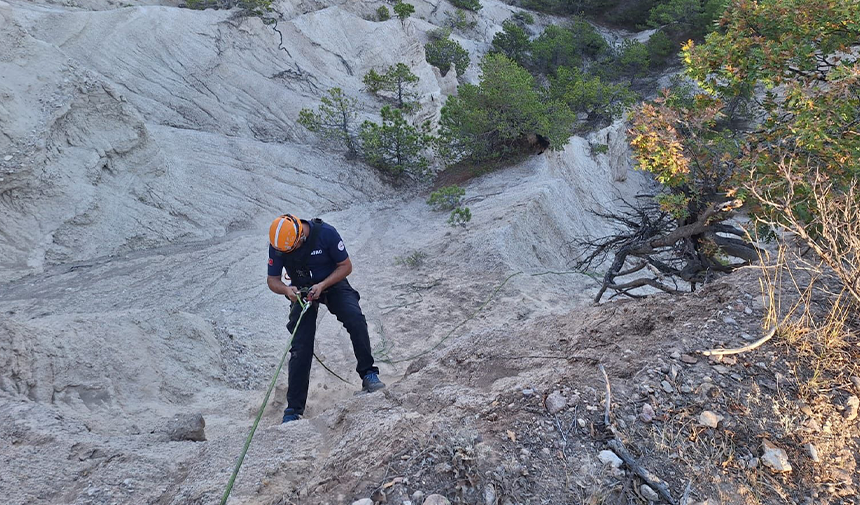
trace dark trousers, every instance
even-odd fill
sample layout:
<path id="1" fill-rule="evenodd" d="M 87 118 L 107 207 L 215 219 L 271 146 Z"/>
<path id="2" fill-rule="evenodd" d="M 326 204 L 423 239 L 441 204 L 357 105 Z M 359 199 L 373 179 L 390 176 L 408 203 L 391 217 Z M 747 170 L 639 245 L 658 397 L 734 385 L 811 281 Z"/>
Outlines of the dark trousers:
<path id="1" fill-rule="evenodd" d="M 361 378 L 369 372 L 379 373 L 379 369 L 374 366 L 366 320 L 359 306 L 360 295 L 345 279 L 326 289 L 321 300 L 343 325 L 349 334 L 357 362 L 356 370 Z M 304 412 L 308 393 L 310 372 L 313 356 L 318 303 L 314 303 L 307 310 L 302 319 L 291 346 L 288 373 L 287 407 L 300 415 Z M 291 334 L 302 311 L 298 303 L 292 303 L 287 329 Z"/>

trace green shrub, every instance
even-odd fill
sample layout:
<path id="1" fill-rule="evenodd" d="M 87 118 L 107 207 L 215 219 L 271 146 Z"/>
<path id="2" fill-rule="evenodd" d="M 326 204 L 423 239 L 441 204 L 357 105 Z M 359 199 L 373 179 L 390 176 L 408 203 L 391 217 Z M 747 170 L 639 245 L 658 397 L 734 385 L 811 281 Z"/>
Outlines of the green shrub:
<path id="1" fill-rule="evenodd" d="M 468 67 L 470 62 L 470 58 L 468 52 L 458 43 L 446 37 L 444 38 L 433 40 L 425 45 L 425 53 L 426 61 L 432 65 L 440 69 L 442 75 L 445 76 L 453 64 L 458 76 L 463 75 Z"/>
<path id="2" fill-rule="evenodd" d="M 550 86 L 549 93 L 551 98 L 563 102 L 573 113 L 584 113 L 588 115 L 588 120 L 593 123 L 605 124 L 620 116 L 625 108 L 633 104 L 638 96 L 625 85 L 604 82 L 599 76 L 590 76 L 575 68 L 560 67 L 557 71 L 555 76 L 550 77 Z"/>
<path id="3" fill-rule="evenodd" d="M 425 252 L 419 251 L 415 251 L 405 256 L 395 256 L 395 265 L 401 265 L 406 266 L 413 269 L 421 267 L 423 265 L 427 255 Z"/>
<path id="4" fill-rule="evenodd" d="M 503 30 L 495 34 L 490 52 L 501 53 L 522 66 L 526 66 L 531 45 L 528 35 L 523 28 L 511 21 L 505 21 L 502 26 Z"/>
<path id="5" fill-rule="evenodd" d="M 624 40 L 618 48 L 616 49 L 617 53 L 612 65 L 615 72 L 618 77 L 626 78 L 632 84 L 636 78 L 640 78 L 645 76 L 650 66 L 650 54 L 648 48 L 643 44 L 634 40 Z"/>
<path id="6" fill-rule="evenodd" d="M 402 2 L 398 2 L 398 3 L 394 5 L 393 9 L 401 21 L 403 21 L 407 18 L 414 13 L 415 9 L 412 4 Z"/>
<path id="7" fill-rule="evenodd" d="M 535 21 L 533 16 L 529 13 L 525 11 L 518 11 L 512 15 L 511 20 L 521 26 L 529 25 L 534 24 Z"/>
<path id="8" fill-rule="evenodd" d="M 481 63 L 482 74 L 479 85 L 463 84 L 458 87 L 458 95 L 449 97 L 441 112 L 440 127 L 440 141 L 441 153 L 451 161 L 455 162 L 465 158 L 478 161 L 498 159 L 510 153 L 524 150 L 522 143 L 529 135 L 539 135 L 548 140 L 551 148 L 558 149 L 564 145 L 570 136 L 575 117 L 565 103 L 555 100 L 548 100 L 537 85 L 533 76 L 506 56 L 498 54 L 488 54 Z"/>
<path id="9" fill-rule="evenodd" d="M 466 12 L 461 9 L 457 9 L 454 14 L 446 13 L 446 19 L 445 23 L 452 29 L 463 30 L 474 28 L 477 26 L 477 22 L 474 18 L 470 19 Z"/>
<path id="10" fill-rule="evenodd" d="M 645 44 L 648 51 L 649 59 L 651 67 L 657 69 L 661 68 L 666 65 L 668 59 L 679 51 L 680 47 L 676 44 L 662 31 L 656 31 Z"/>
<path id="11" fill-rule="evenodd" d="M 452 31 L 452 27 L 439 27 L 441 28 L 434 29 L 427 32 L 428 39 L 432 42 L 447 39 L 451 35 Z"/>
<path id="12" fill-rule="evenodd" d="M 573 35 L 569 30 L 557 25 L 549 25 L 539 37 L 532 42 L 531 47 L 533 68 L 542 74 L 551 74 L 559 67 L 580 67 L 583 62 L 581 53 L 574 42 Z"/>
<path id="13" fill-rule="evenodd" d="M 708 0 L 704 1 L 698 0 L 668 0 L 660 2 L 650 10 L 648 20 L 648 24 L 653 27 L 664 27 L 677 38 L 701 38 L 711 30 L 715 20 L 722 14 L 728 4 L 728 0 Z"/>
<path id="14" fill-rule="evenodd" d="M 596 14 L 606 12 L 619 3 L 619 0 L 578 0 L 574 1 L 570 0 L 522 0 L 522 7 L 532 10 L 553 14 L 564 15 L 569 15 Z"/>
<path id="15" fill-rule="evenodd" d="M 434 210 L 441 211 L 453 210 L 461 205 L 463 196 L 465 195 L 465 190 L 457 185 L 452 185 L 441 188 L 431 193 L 427 201 L 428 205 L 434 208 Z"/>
<path id="16" fill-rule="evenodd" d="M 466 223 L 470 221 L 472 216 L 469 207 L 462 207 L 452 210 L 447 222 L 452 226 L 461 226 L 465 227 Z"/>
<path id="17" fill-rule="evenodd" d="M 471 11 L 476 12 L 482 8 L 479 0 L 450 0 L 451 4 L 462 9 L 470 10 Z"/>
<path id="18" fill-rule="evenodd" d="M 387 6 L 383 5 L 378 8 L 376 12 L 378 21 L 385 21 L 389 19 L 390 19 L 391 15 L 389 10 Z"/>
<path id="19" fill-rule="evenodd" d="M 381 109 L 382 124 L 365 121 L 361 127 L 360 136 L 363 154 L 366 161 L 371 165 L 397 177 L 407 175 L 417 178 L 425 177 L 428 167 L 428 159 L 421 153 L 432 143 L 429 134 L 429 124 L 426 123 L 419 128 L 409 124 L 403 117 L 402 110 L 386 106 Z"/>
<path id="20" fill-rule="evenodd" d="M 578 67 L 582 65 L 585 58 L 594 58 L 609 51 L 609 46 L 603 38 L 591 25 L 581 18 L 575 18 L 567 28 L 556 25 L 549 25 L 539 37 L 531 43 L 532 63 L 534 68 L 538 71 L 545 74 L 553 74 L 558 67 Z"/>
<path id="21" fill-rule="evenodd" d="M 589 145 L 591 153 L 594 157 L 594 155 L 604 154 L 608 153 L 609 148 L 608 144 L 598 143 L 590 143 Z"/>
<path id="22" fill-rule="evenodd" d="M 213 9 L 223 9 L 240 8 L 245 15 L 262 16 L 267 13 L 272 11 L 272 4 L 273 0 L 186 0 L 185 6 L 190 9 L 198 10 Z"/>

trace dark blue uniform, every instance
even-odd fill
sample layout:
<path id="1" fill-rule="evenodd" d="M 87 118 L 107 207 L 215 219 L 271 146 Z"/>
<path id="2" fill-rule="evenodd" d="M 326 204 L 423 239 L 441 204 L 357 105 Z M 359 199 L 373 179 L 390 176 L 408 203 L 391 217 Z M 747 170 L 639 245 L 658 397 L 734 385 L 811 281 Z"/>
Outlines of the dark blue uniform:
<path id="1" fill-rule="evenodd" d="M 269 251 L 268 276 L 280 276 L 283 268 L 287 269 L 288 276 L 293 280 L 293 286 L 306 287 L 320 282 L 329 276 L 336 269 L 336 264 L 348 259 L 348 254 L 341 238 L 335 228 L 325 222 L 320 225 L 310 223 L 311 227 L 320 226 L 314 246 L 310 252 L 307 262 L 310 277 L 308 286 L 304 286 L 296 282 L 300 280 L 300 274 L 293 269 L 289 268 L 289 257 L 294 255 L 299 256 L 305 253 L 304 249 L 310 245 L 306 243 L 297 250 L 288 254 L 280 252 L 269 244 Z"/>
<path id="2" fill-rule="evenodd" d="M 360 294 L 344 279 L 324 290 L 319 300 L 308 308 L 293 339 L 288 368 L 287 408 L 299 415 L 303 414 L 307 398 L 319 303 L 324 303 L 328 309 L 343 325 L 349 333 L 357 363 L 356 370 L 361 378 L 371 372 L 379 374 L 372 357 L 366 320 L 359 306 Z M 319 226 L 313 243 L 307 242 L 291 253 L 285 254 L 269 246 L 268 276 L 280 276 L 285 268 L 293 284 L 299 287 L 308 287 L 324 280 L 335 270 L 337 263 L 347 260 L 348 254 L 341 238 L 335 228 L 327 224 L 302 221 L 313 228 Z M 292 303 L 287 328 L 291 334 L 302 310 L 298 303 Z M 304 269 L 296 265 L 292 258 L 304 256 L 311 247 Z"/>

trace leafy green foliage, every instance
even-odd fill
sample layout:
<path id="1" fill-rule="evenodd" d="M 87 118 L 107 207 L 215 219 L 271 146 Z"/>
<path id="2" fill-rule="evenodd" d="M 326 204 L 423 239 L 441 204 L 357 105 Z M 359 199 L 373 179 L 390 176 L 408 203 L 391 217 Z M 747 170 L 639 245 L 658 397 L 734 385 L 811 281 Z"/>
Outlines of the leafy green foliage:
<path id="1" fill-rule="evenodd" d="M 394 11 L 401 21 L 403 21 L 415 12 L 415 8 L 412 4 L 401 2 L 399 2 L 394 5 L 393 9 Z"/>
<path id="2" fill-rule="evenodd" d="M 447 210 L 452 210 L 460 206 L 466 190 L 456 185 L 443 187 L 431 193 L 426 203 L 438 211 Z"/>
<path id="3" fill-rule="evenodd" d="M 531 25 L 535 22 L 534 18 L 530 13 L 523 11 L 519 11 L 512 14 L 511 20 L 515 23 L 521 26 Z"/>
<path id="4" fill-rule="evenodd" d="M 439 68 L 444 77 L 454 64 L 458 77 L 464 74 L 470 63 L 469 53 L 459 43 L 446 37 L 430 41 L 425 46 L 425 56 L 428 63 Z"/>
<path id="5" fill-rule="evenodd" d="M 377 73 L 373 68 L 364 76 L 363 81 L 367 90 L 371 92 L 394 100 L 398 108 L 409 111 L 415 108 L 417 96 L 413 88 L 419 80 L 417 76 L 411 72 L 408 66 L 402 63 L 399 63 L 390 67 L 382 74 Z"/>
<path id="6" fill-rule="evenodd" d="M 676 193 L 662 193 L 655 196 L 655 200 L 663 211 L 670 213 L 675 219 L 683 221 L 689 217 L 690 197 L 684 194 L 675 192 Z"/>
<path id="7" fill-rule="evenodd" d="M 417 250 L 405 256 L 395 256 L 395 265 L 401 265 L 406 266 L 413 269 L 420 268 L 424 263 L 427 257 L 427 253 Z"/>
<path id="8" fill-rule="evenodd" d="M 466 223 L 471 220 L 471 212 L 469 208 L 462 206 L 462 199 L 465 194 L 465 190 L 457 185 L 452 185 L 441 188 L 431 193 L 427 203 L 437 211 L 443 211 L 452 210 L 447 222 L 452 226 L 465 226 Z"/>
<path id="9" fill-rule="evenodd" d="M 647 46 L 637 41 L 628 39 L 623 41 L 617 49 L 617 55 L 613 62 L 613 66 L 618 75 L 629 80 L 632 85 L 634 79 L 644 77 L 647 73 L 650 66 L 650 55 Z"/>
<path id="10" fill-rule="evenodd" d="M 699 45 L 689 41 L 681 50 L 687 74 L 695 80 L 696 87 L 677 87 L 651 103 L 643 104 L 632 118 L 631 143 L 641 168 L 652 172 L 667 190 L 657 199 L 661 209 L 672 214 L 680 223 L 669 237 L 679 237 L 682 228 L 697 232 L 685 237 L 684 249 L 696 253 L 687 259 L 707 271 L 727 268 L 719 259 L 729 255 L 751 261 L 758 257 L 740 232 L 725 222 L 727 211 L 745 201 L 752 214 L 770 224 L 780 223 L 816 248 L 816 228 L 842 230 L 856 226 L 831 213 L 834 201 L 842 205 L 860 176 L 860 137 L 855 129 L 860 120 L 860 62 L 839 55 L 860 39 L 860 9 L 840 0 L 735 0 L 722 16 L 719 27 Z M 835 269 L 839 269 L 839 240 L 827 247 L 815 249 Z M 752 97 L 755 89 L 763 90 L 762 97 Z M 683 247 L 667 240 L 662 243 Z"/>
<path id="11" fill-rule="evenodd" d="M 349 155 L 354 156 L 358 154 L 358 145 L 355 134 L 355 123 L 357 119 L 358 103 L 356 99 L 345 95 L 341 89 L 336 87 L 329 89 L 326 96 L 321 97 L 321 103 L 316 111 L 305 108 L 300 111 L 298 121 L 302 126 L 347 149 Z"/>
<path id="12" fill-rule="evenodd" d="M 498 54 L 488 54 L 481 63 L 482 75 L 479 85 L 463 84 L 458 89 L 458 95 L 449 97 L 441 112 L 440 135 L 444 154 L 454 161 L 466 158 L 474 160 L 492 160 L 522 149 L 522 142 L 528 135 L 539 135 L 547 139 L 552 149 L 560 149 L 570 137 L 575 116 L 565 104 L 557 100 L 549 100 L 538 87 L 533 76 L 506 56 Z"/>
<path id="13" fill-rule="evenodd" d="M 452 31 L 452 27 L 439 27 L 441 28 L 434 29 L 427 32 L 428 39 L 432 42 L 441 40 L 446 39 L 451 35 Z"/>
<path id="14" fill-rule="evenodd" d="M 579 49 L 575 43 L 573 35 L 570 31 L 557 25 L 550 25 L 544 31 L 532 44 L 532 64 L 540 72 L 546 74 L 554 73 L 557 67 L 578 67 L 582 65 L 582 58 Z"/>
<path id="15" fill-rule="evenodd" d="M 410 125 L 403 117 L 402 110 L 386 106 L 381 109 L 382 124 L 365 121 L 361 127 L 360 136 L 365 160 L 371 165 L 397 177 L 407 175 L 417 178 L 423 177 L 426 173 L 428 166 L 428 160 L 422 153 L 432 141 L 429 134 L 429 124 L 424 124 L 420 128 Z"/>
<path id="16" fill-rule="evenodd" d="M 472 215 L 470 209 L 467 207 L 460 207 L 453 210 L 450 214 L 447 222 L 452 226 L 460 226 L 465 227 L 467 222 L 471 221 Z"/>
<path id="17" fill-rule="evenodd" d="M 648 24 L 653 27 L 663 27 L 678 36 L 698 38 L 704 36 L 709 30 L 715 20 L 722 14 L 728 2 L 727 0 L 670 0 L 658 3 L 649 11 Z"/>
<path id="18" fill-rule="evenodd" d="M 466 10 L 458 9 L 453 13 L 455 14 L 446 13 L 446 20 L 445 22 L 448 27 L 462 31 L 477 27 L 477 21 L 475 18 L 474 14 L 467 14 Z"/>
<path id="19" fill-rule="evenodd" d="M 385 21 L 390 19 L 391 15 L 389 10 L 387 6 L 381 5 L 376 11 L 378 21 Z"/>
<path id="20" fill-rule="evenodd" d="M 621 115 L 626 107 L 631 105 L 638 97 L 628 87 L 622 84 L 607 83 L 598 76 L 590 76 L 575 68 L 561 67 L 557 71 L 555 76 L 551 76 L 549 94 L 552 99 L 562 102 L 574 113 L 584 113 L 588 115 L 588 122 L 599 125 L 607 124 Z"/>
<path id="21" fill-rule="evenodd" d="M 651 27 L 662 27 L 675 42 L 690 38 L 699 39 L 712 29 L 715 21 L 725 9 L 730 0 L 521 0 L 520 5 L 529 9 L 557 15 L 585 15 L 601 24 L 614 26 L 636 31 Z"/>
<path id="22" fill-rule="evenodd" d="M 652 68 L 658 69 L 664 67 L 667 63 L 669 58 L 680 51 L 680 45 L 676 44 L 662 31 L 656 31 L 645 44 L 648 52 L 648 59 Z"/>
<path id="23" fill-rule="evenodd" d="M 522 0 L 522 6 L 527 9 L 559 15 L 571 15 L 592 14 L 604 11 L 617 4 L 619 0 Z"/>
<path id="24" fill-rule="evenodd" d="M 761 0 L 755 3 L 736 1 L 724 14 L 718 30 L 708 35 L 703 45 L 689 43 L 683 47 L 683 57 L 689 73 L 703 89 L 725 99 L 727 104 L 736 97 L 746 97 L 758 85 L 767 90 L 759 112 L 765 116 L 758 128 L 747 134 L 737 163 L 745 177 L 744 185 L 754 187 L 759 194 L 776 201 L 786 198 L 788 187 L 792 188 L 792 201 L 787 205 L 812 220 L 819 205 L 809 200 L 809 181 L 786 181 L 783 168 L 789 159 L 793 167 L 801 167 L 810 179 L 822 173 L 836 196 L 860 176 L 860 138 L 856 126 L 860 120 L 860 62 L 839 55 L 860 40 L 860 11 L 854 3 L 837 0 Z M 761 213 L 782 212 L 777 209 L 757 208 Z"/>
<path id="25" fill-rule="evenodd" d="M 581 18 L 575 18 L 567 28 L 556 25 L 549 25 L 539 37 L 531 43 L 532 63 L 534 68 L 543 74 L 553 74 L 558 67 L 578 67 L 582 65 L 584 58 L 592 58 L 608 51 L 609 47 L 603 38 L 591 25 Z"/>
<path id="26" fill-rule="evenodd" d="M 482 8 L 482 5 L 480 4 L 480 0 L 449 0 L 451 4 L 462 9 L 470 10 L 471 11 L 476 12 Z"/>
<path id="27" fill-rule="evenodd" d="M 591 155 L 607 154 L 609 150 L 608 144 L 598 143 L 589 143 Z"/>
<path id="28" fill-rule="evenodd" d="M 502 54 L 521 65 L 526 66 L 531 45 L 528 35 L 522 27 L 507 19 L 502 25 L 502 31 L 498 32 L 493 38 L 491 52 Z"/>
<path id="29" fill-rule="evenodd" d="M 273 0 L 186 0 L 186 7 L 194 10 L 217 9 L 223 9 L 240 8 L 245 15 L 262 16 L 273 10 L 272 5 Z"/>

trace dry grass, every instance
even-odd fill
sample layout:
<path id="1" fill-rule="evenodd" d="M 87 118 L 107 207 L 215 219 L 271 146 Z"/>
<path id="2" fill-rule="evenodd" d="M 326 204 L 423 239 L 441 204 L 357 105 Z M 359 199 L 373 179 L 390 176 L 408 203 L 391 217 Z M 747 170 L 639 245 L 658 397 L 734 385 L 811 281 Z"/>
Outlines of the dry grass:
<path id="1" fill-rule="evenodd" d="M 764 252 L 760 264 L 761 272 L 760 285 L 766 311 L 763 322 L 765 330 L 775 326 L 788 354 L 801 397 L 810 398 L 819 392 L 831 390 L 840 384 L 847 384 L 849 376 L 858 374 L 858 320 L 857 305 L 837 274 L 824 261 L 812 262 L 800 251 L 791 247 L 787 239 L 781 239 L 774 254 Z"/>

